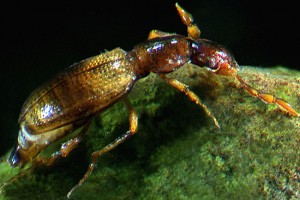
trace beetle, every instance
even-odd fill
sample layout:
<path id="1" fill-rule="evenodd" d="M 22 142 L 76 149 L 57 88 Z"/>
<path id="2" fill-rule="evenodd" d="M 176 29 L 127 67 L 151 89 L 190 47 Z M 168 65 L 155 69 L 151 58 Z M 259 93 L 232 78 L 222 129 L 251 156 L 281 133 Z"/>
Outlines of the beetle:
<path id="1" fill-rule="evenodd" d="M 188 63 L 201 67 L 206 67 L 214 74 L 229 76 L 236 78 L 244 89 L 251 95 L 269 104 L 276 104 L 281 110 L 295 117 L 300 117 L 299 113 L 292 108 L 287 102 L 271 94 L 262 93 L 248 85 L 237 73 L 239 67 L 233 56 L 226 48 L 212 41 L 200 38 L 200 30 L 193 20 L 193 16 L 176 3 L 175 6 L 182 21 L 187 27 L 188 36 L 154 30 L 149 33 L 147 40 L 135 46 L 132 50 L 127 52 L 119 48 L 88 58 L 73 65 L 47 82 L 31 93 L 22 108 L 18 121 L 20 125 L 17 142 L 8 159 L 8 163 L 13 167 L 22 167 L 29 163 L 33 163 L 33 166 L 45 165 L 50 167 L 59 157 L 66 157 L 82 140 L 88 128 L 92 118 L 117 102 L 123 101 L 129 111 L 129 130 L 125 133 L 103 148 L 92 153 L 90 164 L 84 176 L 70 191 L 67 196 L 70 197 L 73 191 L 87 179 L 93 170 L 99 156 L 113 149 L 136 133 L 138 128 L 138 117 L 137 113 L 126 96 L 138 80 L 147 76 L 151 73 L 155 73 L 173 87 L 182 92 L 192 101 L 204 109 L 207 114 L 219 129 L 219 124 L 211 112 L 201 101 L 195 93 L 189 90 L 188 86 L 173 78 L 169 78 L 165 75 L 172 72 Z M 40 152 L 56 141 L 67 136 L 73 131 L 80 128 L 79 133 L 61 145 L 60 149 L 47 159 L 39 156 Z"/>

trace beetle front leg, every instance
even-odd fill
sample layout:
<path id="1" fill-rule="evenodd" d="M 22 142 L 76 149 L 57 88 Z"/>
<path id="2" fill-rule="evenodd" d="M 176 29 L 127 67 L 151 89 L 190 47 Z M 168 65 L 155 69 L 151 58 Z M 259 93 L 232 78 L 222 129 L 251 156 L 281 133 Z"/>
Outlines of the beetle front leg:
<path id="1" fill-rule="evenodd" d="M 136 112 L 131 104 L 127 98 L 126 97 L 123 101 L 127 107 L 129 111 L 129 125 L 130 127 L 128 131 L 124 134 L 115 139 L 114 141 L 106 146 L 100 150 L 96 151 L 92 153 L 91 162 L 89 165 L 88 169 L 85 174 L 82 178 L 78 183 L 78 184 L 73 187 L 67 195 L 69 199 L 72 193 L 77 187 L 81 186 L 84 181 L 88 178 L 94 169 L 95 168 L 98 157 L 107 152 L 111 150 L 128 139 L 137 132 L 138 124 L 138 116 Z"/>
<path id="2" fill-rule="evenodd" d="M 148 39 L 158 38 L 165 37 L 173 35 L 177 35 L 174 33 L 169 33 L 158 30 L 154 30 L 150 31 L 150 32 L 147 39 L 150 40 Z"/>
<path id="3" fill-rule="evenodd" d="M 218 127 L 216 128 L 220 128 L 220 127 L 216 119 L 206 106 L 206 105 L 201 102 L 199 98 L 195 93 L 188 89 L 188 86 L 175 79 L 171 78 L 167 78 L 165 75 L 161 74 L 159 76 L 163 79 L 170 85 L 180 91 L 184 93 L 185 93 L 186 97 L 187 95 L 189 99 L 194 102 L 198 105 L 202 107 L 207 114 L 214 122 L 214 124 Z"/>
<path id="4" fill-rule="evenodd" d="M 177 3 L 175 5 L 179 15 L 182 21 L 187 27 L 188 36 L 194 39 L 199 39 L 201 32 L 199 28 L 196 24 L 194 24 L 192 15 L 185 10 Z"/>

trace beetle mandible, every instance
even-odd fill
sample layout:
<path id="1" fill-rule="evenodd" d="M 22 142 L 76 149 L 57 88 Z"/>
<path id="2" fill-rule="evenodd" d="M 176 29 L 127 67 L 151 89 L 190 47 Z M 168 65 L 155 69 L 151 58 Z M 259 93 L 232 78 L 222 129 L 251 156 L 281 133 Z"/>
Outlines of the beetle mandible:
<path id="1" fill-rule="evenodd" d="M 192 101 L 203 108 L 206 113 L 213 121 L 218 128 L 219 126 L 217 120 L 210 111 L 200 100 L 196 94 L 189 90 L 188 86 L 175 79 L 169 78 L 164 75 L 181 67 L 188 62 L 201 67 L 207 67 L 212 73 L 234 77 L 249 94 L 260 99 L 266 103 L 270 104 L 274 103 L 283 111 L 293 116 L 300 116 L 287 102 L 271 94 L 261 93 L 244 82 L 242 78 L 237 75 L 238 65 L 233 56 L 221 45 L 206 39 L 200 39 L 200 31 L 198 27 L 193 21 L 192 15 L 176 3 L 178 13 L 182 21 L 187 27 L 188 37 L 181 35 L 154 30 L 149 33 L 148 40 L 137 45 L 131 51 L 127 52 L 119 48 L 86 59 L 73 65 L 34 91 L 28 98 L 23 106 L 18 120 L 20 127 L 17 143 L 8 159 L 8 163 L 13 167 L 21 167 L 30 162 L 35 166 L 44 165 L 48 166 L 61 157 L 66 157 L 82 140 L 90 123 L 92 117 L 121 100 L 125 103 L 129 111 L 129 122 L 130 126 L 128 131 L 100 150 L 93 152 L 91 156 L 91 161 L 87 171 L 78 184 L 71 189 L 68 196 L 87 179 L 93 170 L 99 156 L 111 150 L 129 138 L 137 132 L 138 124 L 138 117 L 136 112 L 129 101 L 125 96 L 129 93 L 135 82 L 151 73 L 155 73 L 173 87 L 182 92 Z M 60 150 L 48 158 L 40 158 L 38 154 L 52 143 L 67 135 L 77 128 L 82 128 L 78 134 L 61 145 Z"/>

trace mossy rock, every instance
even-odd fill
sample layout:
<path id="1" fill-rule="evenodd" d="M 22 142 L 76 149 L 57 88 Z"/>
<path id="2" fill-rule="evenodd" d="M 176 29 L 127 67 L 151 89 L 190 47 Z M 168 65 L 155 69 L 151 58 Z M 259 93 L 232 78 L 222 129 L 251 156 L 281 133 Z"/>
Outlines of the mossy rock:
<path id="1" fill-rule="evenodd" d="M 158 77 L 153 74 L 137 82 L 128 97 L 133 104 L 139 114 L 139 131 L 131 139 L 120 145 L 115 149 L 99 158 L 97 167 L 87 181 L 72 194 L 71 199 L 113 199 L 117 200 L 136 199 L 300 199 L 300 119 L 288 116 L 282 112 L 274 105 L 267 105 L 255 98 L 247 94 L 233 78 L 214 75 L 204 69 L 188 65 L 176 71 L 170 75 L 189 85 L 191 90 L 198 94 L 203 103 L 207 106 L 219 122 L 221 129 L 216 128 L 213 122 L 200 107 L 191 102 L 185 95 L 168 85 Z M 47 168 L 39 168 L 21 177 L 3 189 L 0 198 L 4 200 L 23 199 L 66 199 L 67 192 L 79 181 L 88 166 L 91 153 L 103 147 L 128 130 L 128 113 L 124 105 L 120 102 L 111 107 L 94 120 L 83 143 L 66 158 L 58 161 L 54 166 Z M 271 93 L 289 102 L 296 110 L 300 111 L 300 72 L 288 70 L 281 67 L 265 69 L 250 67 L 242 67 L 239 74 L 248 83 L 255 88 L 266 93 Z M 0 184 L 18 172 L 12 169 L 3 162 L 0 166 Z"/>

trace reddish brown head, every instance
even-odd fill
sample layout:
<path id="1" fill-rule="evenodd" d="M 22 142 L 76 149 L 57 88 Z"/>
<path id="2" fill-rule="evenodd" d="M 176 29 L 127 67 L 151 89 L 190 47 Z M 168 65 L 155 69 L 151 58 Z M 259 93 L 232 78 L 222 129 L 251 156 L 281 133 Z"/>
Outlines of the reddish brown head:
<path id="1" fill-rule="evenodd" d="M 212 72 L 217 74 L 229 76 L 236 76 L 238 68 L 238 65 L 233 56 L 226 48 L 212 41 L 211 41 L 204 39 L 198 39 L 200 40 L 191 41 L 191 58 L 190 58 L 192 63 L 201 67 L 205 66 L 209 68 Z"/>

